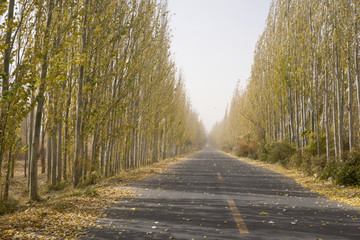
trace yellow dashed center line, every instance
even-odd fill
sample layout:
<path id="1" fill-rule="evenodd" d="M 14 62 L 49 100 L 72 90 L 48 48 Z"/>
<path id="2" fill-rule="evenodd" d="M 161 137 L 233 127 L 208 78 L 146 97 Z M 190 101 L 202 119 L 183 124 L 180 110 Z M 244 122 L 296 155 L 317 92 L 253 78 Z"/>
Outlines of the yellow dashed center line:
<path id="1" fill-rule="evenodd" d="M 222 176 L 221 175 L 218 171 L 217 173 L 219 180 L 222 180 Z"/>
<path id="2" fill-rule="evenodd" d="M 249 234 L 249 232 L 246 225 L 241 216 L 240 213 L 237 208 L 233 200 L 234 199 L 228 199 L 228 203 L 233 214 L 234 218 L 239 230 L 240 234 Z"/>

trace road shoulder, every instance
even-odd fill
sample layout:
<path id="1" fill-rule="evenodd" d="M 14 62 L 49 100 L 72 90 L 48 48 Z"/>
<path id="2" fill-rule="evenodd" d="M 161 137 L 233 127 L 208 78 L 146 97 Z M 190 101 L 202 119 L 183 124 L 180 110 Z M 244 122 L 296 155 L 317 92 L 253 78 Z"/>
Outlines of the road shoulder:
<path id="1" fill-rule="evenodd" d="M 332 182 L 325 180 L 319 180 L 314 177 L 309 176 L 302 172 L 294 169 L 287 169 L 279 164 L 271 164 L 263 162 L 259 160 L 255 160 L 247 158 L 241 157 L 236 156 L 230 153 L 222 152 L 225 154 L 240 161 L 244 162 L 251 165 L 264 168 L 278 173 L 293 179 L 301 186 L 307 189 L 331 200 L 335 201 L 355 207 L 360 209 L 360 187 L 355 187 L 343 186 L 337 185 Z"/>

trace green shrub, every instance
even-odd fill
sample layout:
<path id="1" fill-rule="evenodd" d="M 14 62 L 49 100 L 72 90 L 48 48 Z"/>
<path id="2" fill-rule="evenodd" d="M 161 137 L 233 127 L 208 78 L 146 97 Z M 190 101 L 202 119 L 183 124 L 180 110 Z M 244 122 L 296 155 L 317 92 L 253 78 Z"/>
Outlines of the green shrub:
<path id="1" fill-rule="evenodd" d="M 303 160 L 304 157 L 302 152 L 301 150 L 297 150 L 290 158 L 289 160 L 288 167 L 297 169 L 300 168 L 301 164 L 302 164 Z"/>
<path id="2" fill-rule="evenodd" d="M 340 168 L 337 171 L 335 178 L 335 182 L 338 184 L 347 186 L 352 185 L 360 185 L 360 166 L 352 165 L 354 164 L 350 163 L 344 162 L 346 163 L 341 164 Z"/>
<path id="3" fill-rule="evenodd" d="M 348 158 L 346 159 L 342 162 L 338 162 L 332 161 L 326 165 L 320 177 L 322 179 L 327 179 L 332 178 L 335 182 L 336 184 L 349 186 L 352 185 L 360 185 L 360 157 L 359 153 L 355 152 L 349 154 Z"/>
<path id="4" fill-rule="evenodd" d="M 257 160 L 259 159 L 259 156 L 257 152 L 255 152 L 255 153 L 248 156 L 248 157 L 252 159 Z"/>
<path id="5" fill-rule="evenodd" d="M 311 172 L 308 173 L 313 174 L 315 173 L 320 174 L 326 166 L 327 164 L 327 158 L 326 154 L 322 154 L 321 156 L 312 156 L 311 159 Z"/>
<path id="6" fill-rule="evenodd" d="M 318 154 L 318 150 L 317 137 L 315 133 L 310 133 L 309 136 L 309 143 L 307 147 L 306 148 L 309 153 L 313 156 L 319 155 Z M 320 135 L 319 137 L 320 155 L 326 154 L 326 136 L 324 135 Z"/>
<path id="7" fill-rule="evenodd" d="M 338 163 L 334 161 L 330 161 L 323 170 L 320 176 L 321 181 L 322 180 L 325 180 L 330 178 L 335 179 L 336 174 L 339 167 L 339 163 Z"/>
<path id="8" fill-rule="evenodd" d="M 338 169 L 336 173 L 335 180 L 337 184 L 346 185 L 360 185 L 360 156 L 359 152 L 355 151 L 350 153 L 349 153 L 348 157 L 344 161 L 344 162 L 339 163 Z"/>
<path id="9" fill-rule="evenodd" d="M 310 175 L 316 174 L 320 176 L 319 179 L 326 180 L 330 178 L 335 181 L 336 184 L 345 185 L 360 185 L 360 150 L 349 152 L 343 155 L 344 162 L 338 162 L 331 158 L 329 163 L 325 153 L 325 139 L 321 136 L 320 143 L 321 147 L 320 152 L 322 152 L 321 156 L 317 156 L 317 148 L 316 135 L 312 134 L 310 136 L 310 141 L 308 147 L 301 149 L 297 149 L 290 143 L 286 141 L 282 142 L 263 142 L 258 145 L 258 158 L 262 161 L 273 163 L 280 163 L 286 167 L 298 169 Z"/>
<path id="10" fill-rule="evenodd" d="M 311 156 L 313 155 L 306 150 L 308 149 L 298 149 L 289 159 L 289 161 L 287 167 L 298 169 L 310 175 L 316 173 L 318 174 L 322 172 L 326 165 L 327 161 L 326 155 L 321 155 L 320 157 L 316 156 Z"/>
<path id="11" fill-rule="evenodd" d="M 305 154 L 303 155 L 302 156 L 302 161 L 300 166 L 299 167 L 300 170 L 308 174 L 309 175 L 311 175 L 313 173 L 312 168 L 312 160 L 311 156 L 310 156 L 306 154 Z"/>
<path id="12" fill-rule="evenodd" d="M 253 155 L 256 154 L 257 150 L 257 145 L 256 141 L 252 140 L 251 140 L 248 138 L 241 138 L 236 142 L 238 142 L 236 147 L 235 148 L 235 154 L 240 157 L 248 157 Z"/>
<path id="13" fill-rule="evenodd" d="M 259 144 L 259 157 L 261 161 L 263 161 L 271 163 L 275 163 L 280 162 L 281 164 L 285 164 L 290 157 L 295 153 L 295 147 L 293 146 L 289 143 L 285 141 L 283 142 L 263 142 Z"/>
<path id="14" fill-rule="evenodd" d="M 283 165 L 287 165 L 291 156 L 296 152 L 296 148 L 291 144 L 287 142 L 275 142 L 273 143 L 272 143 L 269 150 L 269 154 L 267 158 L 267 161 L 271 163 L 276 163 L 278 162 L 282 164 Z"/>
<path id="15" fill-rule="evenodd" d="M 226 143 L 220 148 L 225 152 L 231 152 L 233 150 L 233 146 L 228 143 Z"/>
<path id="16" fill-rule="evenodd" d="M 259 155 L 259 159 L 262 161 L 266 162 L 268 158 L 269 154 L 269 150 L 271 149 L 271 143 L 267 142 L 261 142 L 259 145 L 259 151 L 258 149 Z"/>

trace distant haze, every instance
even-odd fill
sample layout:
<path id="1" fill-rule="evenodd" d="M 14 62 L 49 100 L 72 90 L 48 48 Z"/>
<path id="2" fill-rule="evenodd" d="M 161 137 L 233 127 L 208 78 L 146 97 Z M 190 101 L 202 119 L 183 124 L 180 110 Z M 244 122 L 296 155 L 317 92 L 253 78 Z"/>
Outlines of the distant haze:
<path id="1" fill-rule="evenodd" d="M 231 101 L 232 95 L 238 80 L 240 80 L 240 86 L 245 87 L 247 80 L 250 76 L 253 54 L 257 40 L 264 29 L 271 0 L 169 0 L 168 8 L 172 15 L 170 25 L 173 35 L 172 47 L 177 65 L 183 71 L 186 81 L 186 85 L 193 108 L 198 112 L 208 132 L 215 123 L 223 118 L 227 106 Z"/>

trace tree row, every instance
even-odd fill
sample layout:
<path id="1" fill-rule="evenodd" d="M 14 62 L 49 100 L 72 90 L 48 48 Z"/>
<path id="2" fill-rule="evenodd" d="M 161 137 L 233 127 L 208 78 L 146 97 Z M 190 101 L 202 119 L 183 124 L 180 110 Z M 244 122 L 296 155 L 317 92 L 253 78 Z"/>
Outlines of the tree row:
<path id="1" fill-rule="evenodd" d="M 223 121 L 217 124 L 213 130 L 213 141 L 228 148 L 236 146 L 241 139 L 253 139 L 270 142 L 287 140 L 299 148 L 309 147 L 313 143 L 317 155 L 325 154 L 328 161 L 332 159 L 342 161 L 347 152 L 359 148 L 360 126 L 360 71 L 359 67 L 360 29 L 360 2 L 353 0 L 274 0 L 271 5 L 265 29 L 258 41 L 254 54 L 254 60 L 250 77 L 245 89 L 237 88 L 234 93 L 231 105 Z"/>
<path id="2" fill-rule="evenodd" d="M 170 32 L 168 24 L 169 14 L 166 9 L 166 2 L 155 0 L 144 1 L 140 0 L 11 0 L 0 2 L 1 21 L 0 30 L 1 71 L 0 154 L 1 198 L 6 200 L 9 195 L 10 181 L 15 165 L 15 160 L 25 154 L 24 175 L 28 177 L 29 195 L 32 200 L 38 199 L 38 171 L 47 175 L 47 181 L 52 185 L 64 180 L 71 181 L 74 187 L 99 175 L 107 177 L 114 175 L 125 169 L 136 168 L 166 158 L 185 153 L 202 145 L 205 140 L 204 128 L 197 115 L 192 109 L 186 94 L 182 77 L 177 70 L 170 51 Z"/>

